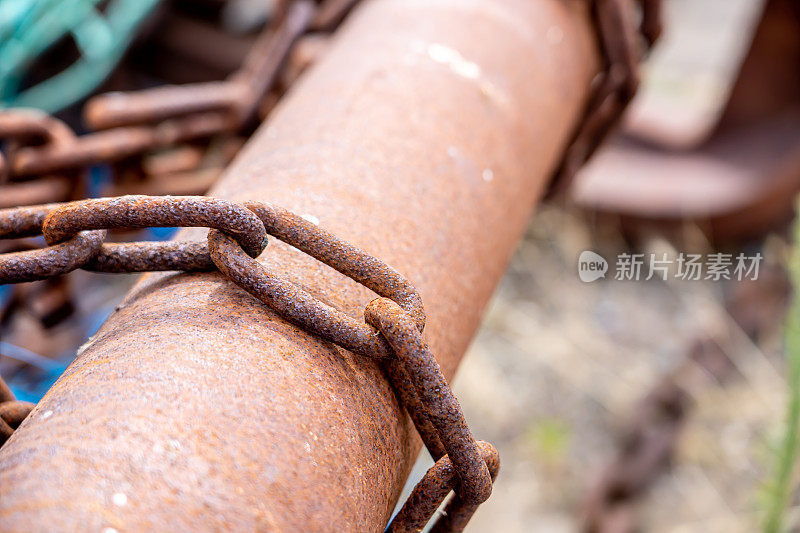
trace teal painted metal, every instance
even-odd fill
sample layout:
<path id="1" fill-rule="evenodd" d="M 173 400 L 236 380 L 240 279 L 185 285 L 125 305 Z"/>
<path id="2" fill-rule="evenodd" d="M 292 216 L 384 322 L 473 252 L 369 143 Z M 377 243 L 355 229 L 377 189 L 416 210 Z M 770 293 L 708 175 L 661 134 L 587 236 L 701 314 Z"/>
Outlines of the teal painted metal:
<path id="1" fill-rule="evenodd" d="M 162 0 L 113 0 L 101 13 L 98 9 L 99 0 L 4 0 L 0 5 L 0 107 L 34 107 L 50 112 L 55 112 L 85 97 L 109 75 L 128 47 L 141 23 Z M 27 71 L 40 55 L 66 36 L 71 36 L 81 54 L 78 60 L 61 72 L 27 89 L 22 86 Z"/>

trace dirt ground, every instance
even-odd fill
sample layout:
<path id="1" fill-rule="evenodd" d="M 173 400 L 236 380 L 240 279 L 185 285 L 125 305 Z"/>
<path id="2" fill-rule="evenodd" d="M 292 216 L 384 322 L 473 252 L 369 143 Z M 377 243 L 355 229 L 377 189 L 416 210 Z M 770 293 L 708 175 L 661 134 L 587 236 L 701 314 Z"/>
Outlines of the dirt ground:
<path id="1" fill-rule="evenodd" d="M 502 469 L 492 498 L 478 511 L 469 529 L 473 531 L 577 531 L 581 524 L 581 509 L 587 490 L 614 455 L 619 426 L 642 396 L 665 374 L 682 362 L 693 339 L 731 325 L 723 306 L 723 284 L 709 281 L 614 281 L 613 274 L 592 284 L 579 281 L 576 260 L 582 250 L 593 249 L 609 259 L 630 248 L 613 225 L 599 227 L 578 214 L 547 206 L 536 215 L 486 313 L 484 322 L 455 379 L 455 389 L 477 438 L 493 441 L 502 455 Z M 764 486 L 783 419 L 784 394 L 778 315 L 776 327 L 760 332 L 757 346 L 743 333 L 730 335 L 730 353 L 738 373 L 725 384 L 713 383 L 694 392 L 695 405 L 679 438 L 677 456 L 671 469 L 662 476 L 636 507 L 636 522 L 646 531 L 751 531 L 757 528 L 763 511 Z M 687 227 L 678 243 L 671 243 L 656 235 L 635 245 L 640 252 L 709 251 L 696 228 Z M 762 245 L 766 263 L 781 262 L 787 250 L 783 238 L 770 237 Z"/>

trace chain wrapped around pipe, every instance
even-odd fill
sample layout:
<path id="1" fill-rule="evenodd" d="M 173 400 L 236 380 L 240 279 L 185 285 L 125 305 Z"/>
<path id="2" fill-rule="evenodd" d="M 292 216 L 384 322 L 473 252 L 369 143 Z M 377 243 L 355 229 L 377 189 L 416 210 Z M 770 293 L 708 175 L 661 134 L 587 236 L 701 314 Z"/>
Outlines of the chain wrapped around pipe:
<path id="1" fill-rule="evenodd" d="M 412 531 L 427 523 L 451 488 L 456 496 L 448 504 L 449 516 L 437 529 L 442 531 L 461 530 L 477 507 L 490 496 L 499 465 L 497 451 L 487 443 L 475 442 L 459 404 L 422 336 L 425 320 L 421 297 L 403 276 L 383 262 L 285 209 L 258 202 L 237 203 L 208 197 L 171 197 L 125 196 L 0 210 L 0 239 L 43 234 L 47 245 L 40 249 L 0 254 L 0 283 L 15 283 L 51 278 L 79 268 L 103 272 L 196 271 L 216 269 L 291 322 L 354 353 L 381 360 L 402 404 L 436 462 L 390 527 L 390 531 Z M 316 299 L 312 294 L 270 271 L 255 259 L 267 246 L 267 235 L 275 236 L 370 289 L 379 296 L 366 307 L 363 323 Z M 211 228 L 206 243 L 186 242 L 104 243 L 107 229 L 175 226 Z"/>

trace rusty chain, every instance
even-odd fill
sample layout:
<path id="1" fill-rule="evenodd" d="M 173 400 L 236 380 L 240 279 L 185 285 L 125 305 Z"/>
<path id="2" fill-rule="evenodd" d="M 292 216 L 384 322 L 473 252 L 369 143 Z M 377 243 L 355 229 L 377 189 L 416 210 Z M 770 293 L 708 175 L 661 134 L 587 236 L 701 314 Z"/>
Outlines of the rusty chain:
<path id="1" fill-rule="evenodd" d="M 414 531 L 431 518 L 445 496 L 453 489 L 457 497 L 448 504 L 447 530 L 462 529 L 477 506 L 488 498 L 500 463 L 496 450 L 487 443 L 474 441 L 459 404 L 423 338 L 425 318 L 421 299 L 415 288 L 404 277 L 388 265 L 287 210 L 259 202 L 236 203 L 211 197 L 127 196 L 0 210 L 0 240 L 42 234 L 47 244 L 44 248 L 0 254 L 0 283 L 15 283 L 53 278 L 79 268 L 102 272 L 203 271 L 216 269 L 292 323 L 357 354 L 382 360 L 402 404 L 436 462 L 390 526 L 390 531 Z M 363 323 L 325 304 L 301 288 L 269 270 L 255 259 L 267 246 L 268 234 L 302 251 L 375 292 L 379 296 L 366 307 Z M 113 228 L 174 227 L 210 227 L 206 243 L 182 242 L 105 243 L 106 231 Z"/>
<path id="2" fill-rule="evenodd" d="M 659 382 L 637 407 L 635 415 L 627 421 L 623 430 L 618 454 L 608 466 L 592 491 L 586 504 L 586 518 L 584 530 L 591 533 L 629 532 L 635 531 L 634 514 L 636 502 L 646 490 L 670 464 L 682 428 L 687 417 L 691 398 L 675 375 L 670 375 Z"/>
<path id="3" fill-rule="evenodd" d="M 0 446 L 2 446 L 15 430 L 34 408 L 34 404 L 22 401 L 18 401 L 4 380 L 0 376 Z"/>
<path id="4" fill-rule="evenodd" d="M 84 106 L 84 120 L 93 132 L 78 136 L 59 119 L 33 109 L 13 109 L 0 111 L 0 140 L 5 144 L 0 159 L 0 183 L 3 193 L 0 208 L 77 198 L 76 183 L 81 170 L 98 163 L 117 163 L 155 151 L 224 134 L 229 135 L 241 131 L 251 123 L 263 100 L 281 84 L 288 87 L 308 63 L 286 66 L 302 36 L 334 31 L 359 0 L 326 0 L 318 4 L 311 0 L 283 2 L 284 8 L 274 24 L 264 28 L 245 58 L 240 68 L 223 81 L 165 86 L 131 92 L 113 92 L 94 96 Z M 200 177 L 200 185 L 208 182 Z"/>
<path id="5" fill-rule="evenodd" d="M 639 85 L 639 64 L 643 55 L 657 40 L 661 32 L 661 0 L 635 0 L 640 7 L 640 20 L 637 25 L 633 20 L 632 0 L 593 0 L 591 8 L 599 46 L 604 64 L 604 70 L 593 80 L 594 89 L 585 108 L 583 116 L 564 155 L 551 186 L 549 195 L 558 195 L 568 188 L 578 170 L 587 162 L 618 123 L 627 107 L 635 95 Z"/>
<path id="6" fill-rule="evenodd" d="M 673 459 L 681 432 L 690 413 L 693 399 L 692 383 L 706 383 L 709 378 L 718 383 L 723 381 L 732 373 L 733 365 L 722 346 L 714 339 L 697 339 L 690 349 L 684 362 L 676 370 L 662 378 L 637 405 L 632 416 L 626 421 L 621 431 L 618 454 L 606 468 L 590 493 L 586 503 L 584 530 L 589 533 L 632 532 L 637 530 L 634 517 L 636 504 L 646 491 L 670 465 Z"/>

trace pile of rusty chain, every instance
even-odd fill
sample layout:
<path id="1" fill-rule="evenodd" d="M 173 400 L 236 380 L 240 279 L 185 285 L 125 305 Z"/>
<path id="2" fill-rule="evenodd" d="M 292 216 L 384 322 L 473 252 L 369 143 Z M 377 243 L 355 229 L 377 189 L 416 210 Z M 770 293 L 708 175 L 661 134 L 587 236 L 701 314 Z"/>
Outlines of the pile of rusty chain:
<path id="1" fill-rule="evenodd" d="M 85 122 L 95 132 L 78 136 L 62 121 L 36 110 L 20 109 L 0 111 L 0 139 L 5 145 L 0 160 L 0 208 L 72 199 L 82 196 L 76 189 L 81 171 L 95 164 L 125 162 L 148 153 L 223 134 L 231 135 L 241 131 L 252 122 L 263 102 L 275 103 L 267 97 L 280 82 L 286 88 L 314 58 L 304 56 L 288 69 L 287 62 L 303 36 L 333 32 L 359 0 L 326 0 L 318 5 L 311 0 L 294 0 L 285 4 L 281 14 L 259 36 L 239 69 L 223 81 L 157 87 L 128 93 L 114 92 L 99 95 L 89 100 L 84 108 Z M 205 192 L 215 176 L 210 179 L 200 179 L 198 183 L 185 182 L 184 187 L 200 188 L 197 193 Z"/>
<path id="2" fill-rule="evenodd" d="M 104 272 L 183 271 L 207 271 L 216 269 L 291 322 L 356 354 L 381 360 L 398 396 L 436 462 L 422 480 L 390 526 L 391 531 L 415 531 L 424 527 L 452 489 L 456 496 L 447 502 L 445 516 L 437 522 L 437 530 L 461 530 L 480 504 L 490 496 L 500 457 L 490 443 L 474 441 L 458 402 L 422 336 L 425 320 L 421 299 L 415 288 L 393 268 L 289 211 L 259 202 L 238 203 L 207 197 L 127 196 L 0 210 L 0 240 L 42 234 L 48 246 L 34 250 L 0 254 L 0 283 L 15 283 L 52 278 L 79 268 Z M 301 288 L 271 272 L 255 259 L 265 248 L 270 234 L 369 288 L 379 296 L 365 308 L 365 324 L 325 304 Z M 108 228 L 176 227 L 210 227 L 207 242 L 166 242 L 104 243 Z"/>

